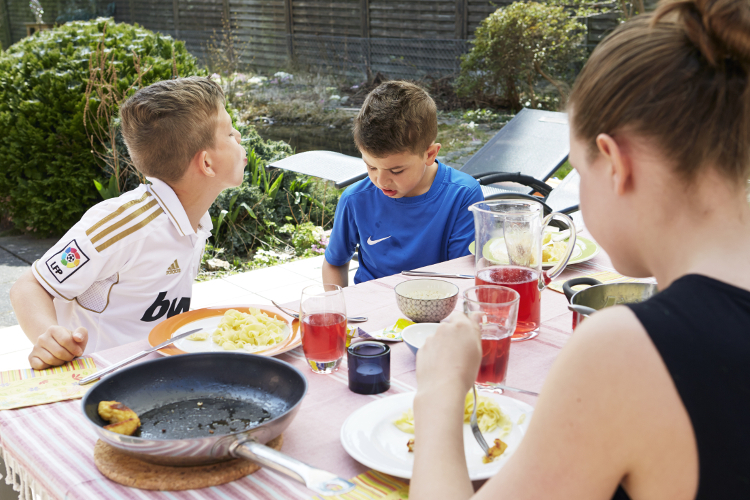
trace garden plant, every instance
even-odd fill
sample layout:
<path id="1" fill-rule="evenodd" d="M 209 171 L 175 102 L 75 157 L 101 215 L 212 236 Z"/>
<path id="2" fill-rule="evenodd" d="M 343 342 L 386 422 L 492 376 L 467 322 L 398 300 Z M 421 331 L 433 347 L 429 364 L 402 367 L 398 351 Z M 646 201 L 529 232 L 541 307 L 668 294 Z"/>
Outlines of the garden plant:
<path id="1" fill-rule="evenodd" d="M 503 97 L 508 106 L 516 112 L 525 106 L 533 108 L 544 107 L 555 109 L 564 107 L 566 96 L 566 81 L 572 81 L 577 68 L 581 67 L 586 55 L 582 42 L 586 27 L 568 14 L 564 7 L 533 2 L 515 2 L 509 6 L 500 8 L 483 20 L 476 30 L 471 51 L 462 57 L 461 72 L 456 82 L 457 94 L 466 97 L 476 97 L 479 101 L 483 95 L 497 95 Z M 537 89 L 541 79 L 556 89 L 556 96 L 539 95 Z"/>
<path id="2" fill-rule="evenodd" d="M 175 71 L 181 76 L 205 74 L 194 57 L 187 52 L 183 43 L 166 36 L 135 26 L 100 19 L 95 21 L 69 23 L 52 30 L 39 32 L 18 42 L 0 54 L 0 162 L 3 166 L 3 174 L 0 178 L 0 193 L 3 215 L 11 220 L 16 228 L 41 235 L 60 234 L 73 225 L 89 207 L 101 200 L 93 181 L 109 177 L 96 155 L 92 154 L 92 146 L 84 124 L 84 109 L 98 107 L 96 95 L 86 100 L 86 88 L 90 72 L 90 59 L 100 42 L 104 43 L 110 61 L 117 69 L 117 87 L 121 92 L 131 86 L 138 72 L 134 64 L 135 53 L 143 67 L 151 68 L 142 78 L 142 86 L 171 77 Z"/>

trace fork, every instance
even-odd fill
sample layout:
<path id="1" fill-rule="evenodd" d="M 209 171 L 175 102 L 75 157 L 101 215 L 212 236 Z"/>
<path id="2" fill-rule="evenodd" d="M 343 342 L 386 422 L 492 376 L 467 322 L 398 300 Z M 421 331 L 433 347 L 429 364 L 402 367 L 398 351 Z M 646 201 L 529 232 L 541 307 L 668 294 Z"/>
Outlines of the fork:
<path id="1" fill-rule="evenodd" d="M 280 305 L 275 302 L 276 301 L 271 300 L 274 306 L 275 306 L 283 312 L 288 315 L 298 320 L 299 320 L 299 314 L 290 309 Z M 353 323 L 359 323 L 368 321 L 368 317 L 347 317 L 347 321 Z"/>
<path id="2" fill-rule="evenodd" d="M 472 385 L 474 403 L 472 412 L 470 420 L 470 426 L 473 434 L 480 447 L 481 447 L 486 457 L 490 457 L 489 452 L 489 447 L 482 434 L 477 422 L 477 411 L 478 401 L 476 387 L 475 385 Z"/>

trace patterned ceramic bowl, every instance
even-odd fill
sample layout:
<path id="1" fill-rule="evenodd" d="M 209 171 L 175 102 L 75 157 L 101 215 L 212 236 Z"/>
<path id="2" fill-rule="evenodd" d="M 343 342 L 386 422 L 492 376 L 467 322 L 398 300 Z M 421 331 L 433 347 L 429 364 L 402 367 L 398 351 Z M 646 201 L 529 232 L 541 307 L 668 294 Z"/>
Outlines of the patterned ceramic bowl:
<path id="1" fill-rule="evenodd" d="M 454 284 L 443 280 L 427 279 L 415 279 L 402 282 L 395 287 L 396 296 L 398 307 L 405 316 L 416 323 L 437 323 L 448 316 L 454 309 L 458 300 L 459 288 Z"/>

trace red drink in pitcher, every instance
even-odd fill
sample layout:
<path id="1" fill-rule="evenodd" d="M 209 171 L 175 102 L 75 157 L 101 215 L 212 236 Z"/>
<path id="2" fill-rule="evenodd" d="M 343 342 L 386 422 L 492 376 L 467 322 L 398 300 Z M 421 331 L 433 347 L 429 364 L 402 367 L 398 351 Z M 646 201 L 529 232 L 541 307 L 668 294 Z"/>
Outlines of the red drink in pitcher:
<path id="1" fill-rule="evenodd" d="M 476 273 L 475 285 L 500 285 L 516 290 L 520 296 L 517 325 L 512 338 L 526 338 L 528 333 L 538 329 L 540 322 L 540 315 L 541 293 L 538 282 L 539 276 L 537 270 L 518 266 L 495 266 L 482 269 Z M 478 297 L 481 302 L 492 302 L 492 292 L 484 291 L 479 293 Z"/>
<path id="2" fill-rule="evenodd" d="M 476 382 L 479 384 L 500 384 L 504 383 L 508 366 L 511 337 L 509 336 L 500 339 L 482 338 L 482 358 L 480 367 Z"/>
<path id="3" fill-rule="evenodd" d="M 314 313 L 305 316 L 300 324 L 303 350 L 306 358 L 318 362 L 327 362 L 339 360 L 343 357 L 345 349 L 347 320 L 345 315 L 337 313 Z"/>

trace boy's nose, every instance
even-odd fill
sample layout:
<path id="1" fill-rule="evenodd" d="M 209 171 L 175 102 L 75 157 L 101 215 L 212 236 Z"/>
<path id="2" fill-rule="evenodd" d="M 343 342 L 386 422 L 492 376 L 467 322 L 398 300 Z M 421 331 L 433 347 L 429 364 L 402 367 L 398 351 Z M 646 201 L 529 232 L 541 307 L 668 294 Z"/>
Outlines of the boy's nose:
<path id="1" fill-rule="evenodd" d="M 377 184 L 381 186 L 382 187 L 386 187 L 390 182 L 390 176 L 384 172 L 378 174 L 377 179 Z"/>

